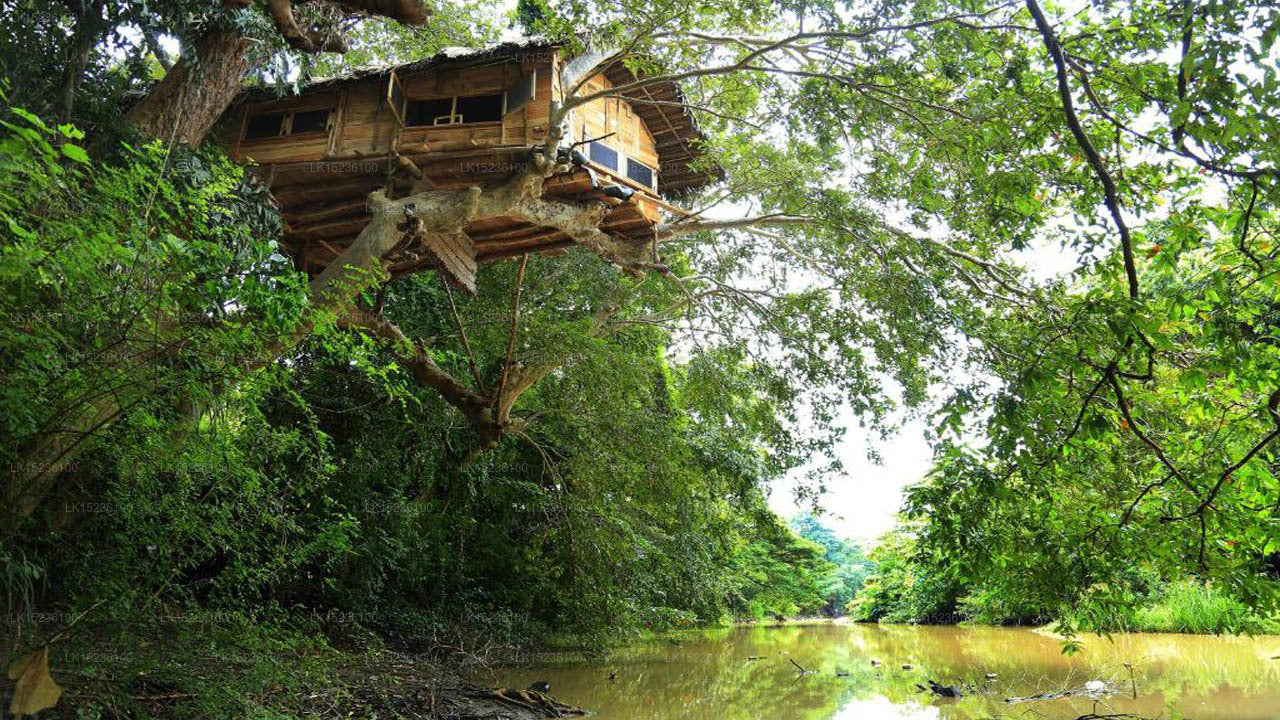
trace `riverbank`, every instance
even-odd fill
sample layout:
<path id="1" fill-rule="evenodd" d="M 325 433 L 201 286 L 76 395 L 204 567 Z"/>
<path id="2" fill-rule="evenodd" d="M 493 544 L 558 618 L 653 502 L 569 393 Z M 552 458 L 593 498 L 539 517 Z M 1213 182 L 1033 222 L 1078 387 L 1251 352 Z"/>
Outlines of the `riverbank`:
<path id="1" fill-rule="evenodd" d="M 551 650 L 538 652 L 493 638 L 472 638 L 489 647 L 459 651 L 456 640 L 415 634 L 387 637 L 353 622 L 313 626 L 268 626 L 233 616 L 187 620 L 89 627 L 51 645 L 49 671 L 64 693 L 58 706 L 40 716 L 48 718 L 319 718 L 382 717 L 409 720 L 525 720 L 583 715 L 575 704 L 607 717 L 638 717 L 649 702 L 661 702 L 675 718 L 683 672 L 701 672 L 737 684 L 742 671 L 769 672 L 770 682 L 796 679 L 792 660 L 832 682 L 851 672 L 871 690 L 890 692 L 895 702 L 906 702 L 920 678 L 974 682 L 986 673 L 1013 678 L 1057 673 L 1061 638 L 1051 627 L 1001 628 L 971 624 L 956 626 L 856 622 L 851 618 L 815 617 L 746 621 L 719 628 L 695 629 L 655 635 L 602 652 Z M 1237 673 L 1280 672 L 1280 637 L 1224 638 L 1135 633 L 1083 638 L 1085 663 L 1076 670 L 1099 675 L 1099 660 L 1112 670 L 1138 656 L 1164 664 L 1183 654 L 1224 653 Z M 983 656 L 982 667 L 957 665 L 948 658 L 957 641 Z M 1001 692 L 1032 695 L 1038 689 L 1017 683 Z M 521 689 L 543 680 L 551 683 L 547 693 Z M 1012 640 L 1020 644 L 1017 658 L 1002 650 Z M 876 679 L 882 674 L 902 677 L 887 685 Z M 676 685 L 653 686 L 655 674 Z"/>
<path id="2" fill-rule="evenodd" d="M 1037 623 L 989 623 L 976 620 L 964 620 L 952 623 L 940 622 L 893 622 L 857 619 L 849 615 L 834 617 L 811 617 L 789 618 L 785 620 L 758 620 L 754 619 L 736 620 L 731 625 L 735 627 L 783 627 L 831 624 L 836 625 L 900 626 L 907 627 L 917 626 L 1000 627 L 1019 627 L 1062 640 L 1067 639 L 1059 631 L 1059 622 Z M 1109 630 L 1108 634 L 1233 635 L 1248 637 L 1280 637 L 1280 621 L 1275 620 L 1265 621 L 1257 625 L 1261 629 L 1253 632 L 1216 632 L 1208 630 L 1177 629 L 1189 626 L 1174 614 L 1174 621 L 1163 623 L 1152 623 Z M 1097 633 L 1086 631 L 1086 635 L 1103 637 Z"/>
<path id="3" fill-rule="evenodd" d="M 155 618 L 147 622 L 84 624 L 48 646 L 48 678 L 62 690 L 56 706 L 40 713 L 40 717 L 70 720 L 85 718 L 316 718 L 324 720 L 357 717 L 398 718 L 404 720 L 521 720 L 582 716 L 585 712 L 556 700 L 552 694 L 486 683 L 494 675 L 477 672 L 483 661 L 418 636 L 387 639 L 355 623 L 307 627 L 258 624 L 240 616 L 227 615 L 216 618 Z M 27 651 L 32 640 L 0 636 L 7 651 L 0 656 L 6 668 Z M 0 703 L 8 708 L 16 685 L 4 682 Z"/>

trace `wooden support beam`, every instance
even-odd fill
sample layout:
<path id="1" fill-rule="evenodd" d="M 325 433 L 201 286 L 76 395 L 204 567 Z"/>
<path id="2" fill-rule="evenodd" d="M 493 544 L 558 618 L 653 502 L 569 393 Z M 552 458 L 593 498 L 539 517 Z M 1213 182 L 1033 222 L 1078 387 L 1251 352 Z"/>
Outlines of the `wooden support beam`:
<path id="1" fill-rule="evenodd" d="M 477 262 L 486 263 L 517 256 L 532 252 L 551 254 L 561 252 L 566 248 L 575 244 L 573 240 L 572 239 L 553 240 L 546 242 L 534 249 L 530 247 L 513 247 L 496 249 L 477 256 Z"/>
<path id="2" fill-rule="evenodd" d="M 362 196 L 357 199 L 338 201 L 325 201 L 282 211 L 282 215 L 290 225 L 297 227 L 324 220 L 367 212 L 367 199 Z"/>
<path id="3" fill-rule="evenodd" d="M 327 237 L 340 234 L 358 233 L 370 221 L 366 213 L 358 216 L 340 218 L 328 221 L 299 226 L 290 226 L 287 231 L 294 236 L 309 236 L 312 240 L 317 236 Z"/>
<path id="4" fill-rule="evenodd" d="M 368 193 L 382 186 L 381 178 L 369 176 L 343 182 L 311 183 L 298 183 L 274 189 L 271 194 L 279 201 L 283 203 L 293 200 L 303 200 L 320 198 L 359 192 Z"/>
<path id="5" fill-rule="evenodd" d="M 423 170 L 416 165 L 410 158 L 393 151 L 395 161 L 399 167 L 407 172 L 416 179 L 423 179 L 424 175 Z"/>

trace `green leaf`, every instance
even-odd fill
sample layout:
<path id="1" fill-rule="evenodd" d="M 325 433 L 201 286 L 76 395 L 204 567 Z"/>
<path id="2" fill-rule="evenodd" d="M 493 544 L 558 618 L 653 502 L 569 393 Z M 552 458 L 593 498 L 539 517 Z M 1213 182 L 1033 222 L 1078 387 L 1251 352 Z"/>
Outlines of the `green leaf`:
<path id="1" fill-rule="evenodd" d="M 66 143 L 61 146 L 62 153 L 67 157 L 80 163 L 87 164 L 91 162 L 89 156 L 83 148 L 74 144 Z"/>

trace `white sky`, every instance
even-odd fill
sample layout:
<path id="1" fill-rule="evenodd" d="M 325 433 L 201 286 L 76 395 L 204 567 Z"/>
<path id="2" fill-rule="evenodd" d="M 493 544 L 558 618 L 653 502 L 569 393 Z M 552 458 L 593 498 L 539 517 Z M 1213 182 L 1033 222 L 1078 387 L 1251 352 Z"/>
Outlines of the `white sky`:
<path id="1" fill-rule="evenodd" d="M 932 452 L 923 435 L 924 425 L 917 421 L 910 422 L 895 436 L 886 441 L 880 441 L 877 435 L 861 430 L 846 411 L 844 419 L 849 430 L 837 451 L 847 470 L 843 476 L 828 478 L 820 505 L 826 513 L 821 520 L 840 536 L 861 543 L 869 543 L 893 527 L 896 514 L 900 508 L 905 487 L 920 480 L 931 466 Z M 794 492 L 803 475 L 801 470 L 772 485 L 769 503 L 771 508 L 782 517 L 788 519 L 802 510 L 795 502 Z M 868 444 L 872 442 L 883 458 L 883 464 L 878 465 L 867 459 Z"/>

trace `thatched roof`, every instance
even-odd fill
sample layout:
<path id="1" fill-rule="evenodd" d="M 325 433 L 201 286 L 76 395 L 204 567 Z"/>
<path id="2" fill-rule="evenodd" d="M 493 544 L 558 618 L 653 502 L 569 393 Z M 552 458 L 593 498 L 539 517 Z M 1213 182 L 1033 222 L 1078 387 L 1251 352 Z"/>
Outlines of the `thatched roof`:
<path id="1" fill-rule="evenodd" d="M 692 112 L 684 103 L 684 95 L 677 83 L 664 81 L 628 92 L 624 96 L 633 100 L 633 109 L 644 121 L 655 137 L 661 167 L 658 176 L 660 193 L 677 195 L 695 190 L 723 177 L 722 169 L 696 170 L 690 166 L 703 155 L 702 143 L 705 139 Z M 304 95 L 374 78 L 389 76 L 392 71 L 403 76 L 443 67 L 472 67 L 489 63 L 507 62 L 523 54 L 556 50 L 563 47 L 563 43 L 540 38 L 527 38 L 479 48 L 447 48 L 429 57 L 403 64 L 361 68 L 342 75 L 313 82 L 302 91 Z M 587 52 L 578 58 L 587 61 L 590 72 L 603 72 L 614 86 L 634 82 L 636 75 L 616 53 Z M 250 91 L 250 96 L 265 94 L 265 89 Z"/>

